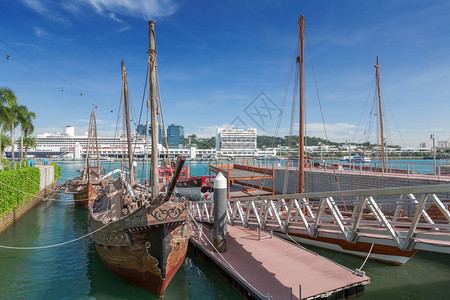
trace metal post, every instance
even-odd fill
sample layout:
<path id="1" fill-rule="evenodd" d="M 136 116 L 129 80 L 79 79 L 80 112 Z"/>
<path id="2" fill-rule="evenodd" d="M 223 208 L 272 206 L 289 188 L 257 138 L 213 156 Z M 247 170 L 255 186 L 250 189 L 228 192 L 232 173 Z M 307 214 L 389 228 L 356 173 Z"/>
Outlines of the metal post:
<path id="1" fill-rule="evenodd" d="M 226 212 L 227 208 L 227 180 L 220 171 L 215 178 L 214 183 L 214 242 L 214 246 L 218 251 L 219 253 L 223 253 L 227 251 L 226 244 L 227 222 L 227 216 Z"/>
<path id="2" fill-rule="evenodd" d="M 434 161 L 433 166 L 434 166 L 433 169 L 433 173 L 436 177 L 436 153 L 435 140 L 435 136 L 436 135 L 432 134 L 429 136 L 431 137 L 429 138 L 433 140 L 433 163 Z"/>

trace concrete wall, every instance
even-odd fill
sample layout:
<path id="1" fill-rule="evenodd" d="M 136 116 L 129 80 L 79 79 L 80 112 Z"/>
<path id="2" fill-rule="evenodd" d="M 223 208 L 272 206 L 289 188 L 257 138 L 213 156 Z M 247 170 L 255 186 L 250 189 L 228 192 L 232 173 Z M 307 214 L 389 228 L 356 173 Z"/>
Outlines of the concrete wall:
<path id="1" fill-rule="evenodd" d="M 11 226 L 24 215 L 33 207 L 38 203 L 45 197 L 50 194 L 52 188 L 53 188 L 57 185 L 57 181 L 54 180 L 54 166 L 37 166 L 40 171 L 40 190 L 37 196 L 31 200 L 25 201 L 18 206 L 10 213 L 1 217 L 0 218 L 0 234 L 5 230 Z M 33 182 L 29 184 L 34 184 Z"/>

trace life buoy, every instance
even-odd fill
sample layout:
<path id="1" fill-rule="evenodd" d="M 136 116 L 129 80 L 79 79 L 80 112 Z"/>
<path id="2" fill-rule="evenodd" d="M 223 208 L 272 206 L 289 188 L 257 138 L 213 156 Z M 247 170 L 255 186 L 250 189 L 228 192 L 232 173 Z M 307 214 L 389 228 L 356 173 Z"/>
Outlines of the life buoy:
<path id="1" fill-rule="evenodd" d="M 290 167 L 291 166 L 291 162 L 289 160 L 287 163 L 287 167 Z"/>
<path id="2" fill-rule="evenodd" d="M 244 164 L 246 164 L 246 160 L 244 158 L 243 163 Z"/>

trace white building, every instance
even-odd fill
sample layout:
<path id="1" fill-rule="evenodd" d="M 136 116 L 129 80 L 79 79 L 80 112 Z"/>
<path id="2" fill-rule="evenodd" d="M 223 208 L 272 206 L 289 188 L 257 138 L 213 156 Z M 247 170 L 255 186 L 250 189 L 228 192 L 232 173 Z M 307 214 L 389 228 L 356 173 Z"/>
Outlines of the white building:
<path id="1" fill-rule="evenodd" d="M 257 132 L 256 128 L 239 129 L 231 128 L 218 128 L 216 135 L 216 147 L 217 155 L 224 156 L 241 157 L 245 157 L 254 156 L 257 150 Z"/>

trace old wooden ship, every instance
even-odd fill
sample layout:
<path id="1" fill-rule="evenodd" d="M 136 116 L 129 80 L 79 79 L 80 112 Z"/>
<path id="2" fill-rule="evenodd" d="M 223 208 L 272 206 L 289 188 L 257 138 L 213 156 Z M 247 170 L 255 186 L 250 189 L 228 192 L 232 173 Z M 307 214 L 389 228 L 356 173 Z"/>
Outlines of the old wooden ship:
<path id="1" fill-rule="evenodd" d="M 127 136 L 128 172 L 122 171 L 118 180 L 107 184 L 100 195 L 95 199 L 89 213 L 88 228 L 97 251 L 104 264 L 112 271 L 134 285 L 140 286 L 159 297 L 163 296 L 168 285 L 184 260 L 187 250 L 190 231 L 188 221 L 188 201 L 184 198 L 176 197 L 174 191 L 178 177 L 182 170 L 185 158 L 179 155 L 170 183 L 166 186 L 158 181 L 158 152 L 157 145 L 158 137 L 157 112 L 158 104 L 156 96 L 156 55 L 154 21 L 149 21 L 150 41 L 148 65 L 149 74 L 149 98 L 147 102 L 147 109 L 151 111 L 151 150 L 150 180 L 140 184 L 135 178 L 136 170 L 133 160 L 133 148 L 131 136 L 127 78 L 124 64 L 122 61 L 123 103 L 123 110 Z"/>
<path id="2" fill-rule="evenodd" d="M 75 204 L 87 209 L 89 208 L 94 200 L 99 194 L 100 189 L 105 182 L 102 177 L 105 169 L 100 165 L 100 159 L 98 142 L 96 120 L 94 106 L 90 116 L 90 120 L 88 132 L 88 137 L 86 149 L 86 154 L 84 166 L 78 170 L 81 174 L 79 176 L 65 182 L 65 193 L 73 194 Z M 111 180 L 112 176 L 108 179 Z"/>
<path id="3" fill-rule="evenodd" d="M 395 246 L 381 245 L 373 245 L 370 243 L 361 242 L 351 243 L 343 239 L 318 236 L 313 238 L 307 234 L 289 233 L 298 242 L 332 250 L 360 256 L 387 262 L 400 265 L 406 263 L 418 250 L 404 251 Z M 299 99 L 300 105 L 299 138 L 299 162 L 298 166 L 299 170 L 299 188 L 298 193 L 304 193 L 304 177 L 305 171 L 304 138 L 305 134 L 303 82 L 304 42 L 305 23 L 304 16 L 301 16 L 299 22 L 299 54 L 297 58 L 299 78 Z M 386 160 L 384 152 L 383 122 L 382 113 L 380 87 L 380 68 L 377 56 L 376 75 L 377 80 L 378 102 L 379 109 L 378 114 L 380 118 L 381 145 L 382 153 L 382 170 L 385 171 L 385 164 Z"/>

